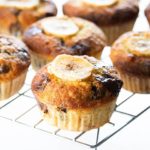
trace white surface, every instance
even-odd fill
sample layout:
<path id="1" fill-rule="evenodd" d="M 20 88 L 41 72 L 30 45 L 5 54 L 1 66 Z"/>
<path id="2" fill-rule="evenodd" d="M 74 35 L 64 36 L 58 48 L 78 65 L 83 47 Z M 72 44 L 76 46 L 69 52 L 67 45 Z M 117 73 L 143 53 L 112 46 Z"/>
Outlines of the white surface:
<path id="1" fill-rule="evenodd" d="M 150 115 L 150 109 L 147 110 L 147 111 L 133 122 L 130 124 L 124 129 L 119 132 L 109 140 L 98 148 L 98 150 L 150 150 Z"/>
<path id="2" fill-rule="evenodd" d="M 19 93 L 27 96 L 17 95 L 16 95 L 9 100 L 0 102 L 0 108 L 3 107 L 0 111 L 0 150 L 61 150 L 88 150 L 89 148 L 78 143 L 50 134 L 51 133 L 55 133 L 58 129 L 49 125 L 43 121 L 36 126 L 36 128 L 32 128 L 41 120 L 41 116 L 39 111 L 35 104 L 31 90 L 27 91 L 31 82 L 32 78 L 35 73 L 31 69 L 27 77 L 26 84 Z M 122 130 L 112 137 L 102 145 L 98 147 L 98 150 L 150 150 L 150 109 L 143 114 L 138 118 L 132 122 Z M 124 90 L 122 90 L 118 100 L 116 104 L 121 105 L 116 109 L 122 111 L 136 115 L 141 111 L 150 105 L 150 95 L 144 95 L 136 94 L 131 97 L 132 93 Z M 107 124 L 100 129 L 100 133 L 99 138 L 100 140 L 116 130 L 131 119 L 131 116 L 129 116 L 115 112 L 110 121 L 116 125 Z M 83 142 L 89 144 L 94 144 L 96 136 L 96 129 L 87 132 L 77 140 Z M 149 27 L 145 18 L 144 17 L 143 12 L 141 12 L 135 26 L 134 30 L 148 30 Z M 58 134 L 62 136 L 73 138 L 80 133 L 74 132 L 76 133 L 61 130 Z M 145 6 L 150 0 L 142 0 L 141 10 L 143 10 Z M 59 10 L 61 5 L 65 1 L 61 0 L 53 0 L 58 4 Z M 103 60 L 108 61 L 104 56 Z M 63 15 L 60 11 L 58 15 Z M 130 99 L 126 101 L 127 97 Z M 14 102 L 12 100 L 15 98 Z M 19 115 L 23 114 L 23 116 Z M 23 124 L 19 124 L 19 122 Z M 19 97 L 16 99 L 17 96 Z"/>
<path id="3" fill-rule="evenodd" d="M 49 135 L 48 133 L 42 132 L 39 130 L 34 129 L 32 128 L 26 127 L 20 124 L 1 118 L 0 119 L 0 149 L 3 150 L 61 150 L 59 149 L 65 150 L 63 149 L 67 150 L 71 149 L 72 150 L 87 150 L 87 147 L 79 145 L 67 140 L 57 137 L 56 137 L 53 135 Z"/>

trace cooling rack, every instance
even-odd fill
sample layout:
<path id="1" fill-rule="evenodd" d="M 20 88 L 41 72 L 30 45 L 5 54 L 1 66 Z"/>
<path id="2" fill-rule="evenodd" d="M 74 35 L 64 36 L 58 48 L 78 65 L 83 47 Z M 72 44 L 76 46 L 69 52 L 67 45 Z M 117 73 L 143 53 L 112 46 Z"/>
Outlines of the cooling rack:
<path id="1" fill-rule="evenodd" d="M 42 116 L 35 99 L 31 91 L 30 87 L 32 79 L 35 73 L 30 66 L 25 83 L 21 90 L 17 94 L 5 101 L 0 101 L 0 117 L 22 125 L 28 128 L 32 128 L 37 130 L 41 132 L 44 132 L 53 136 L 63 138 L 63 139 L 72 141 L 80 145 L 84 145 L 91 149 L 101 149 L 101 145 L 107 141 L 109 141 L 114 135 L 123 130 L 130 124 L 131 124 L 141 116 L 148 110 L 150 109 L 150 94 L 139 94 L 130 92 L 122 89 L 120 93 L 116 104 L 116 108 L 111 118 L 109 123 L 105 124 L 103 127 L 85 132 L 73 132 L 69 131 L 61 130 L 55 127 L 51 126 L 45 121 L 42 118 Z M 141 5 L 141 10 L 139 16 L 137 20 L 137 25 L 135 25 L 134 30 L 145 29 L 147 30 L 149 27 L 145 22 L 144 24 L 145 18 L 143 12 L 145 5 Z M 110 48 L 106 47 L 103 52 L 102 61 L 110 65 L 112 65 L 110 60 L 108 56 L 109 56 Z M 148 0 L 142 0 L 143 4 L 148 3 Z M 56 0 L 57 3 L 60 4 L 60 0 Z M 141 21 L 142 25 L 143 28 L 141 28 Z M 61 10 L 61 6 L 60 7 Z"/>
<path id="2" fill-rule="evenodd" d="M 30 66 L 25 83 L 22 89 L 15 95 L 9 99 L 4 101 L 0 101 L 0 117 L 11 120 L 13 122 L 15 122 L 31 128 L 33 128 L 54 136 L 58 136 L 67 140 L 70 140 L 83 145 L 87 146 L 88 148 L 95 149 L 99 148 L 102 144 L 108 140 L 118 132 L 119 132 L 124 129 L 127 125 L 131 123 L 148 109 L 150 108 L 150 95 L 148 94 L 138 94 L 127 91 L 124 89 L 122 89 L 119 96 L 117 101 L 116 108 L 111 118 L 109 123 L 105 124 L 103 127 L 85 132 L 73 132 L 69 131 L 61 130 L 48 124 L 47 122 L 42 119 L 42 116 L 35 99 L 31 91 L 30 86 L 33 77 L 34 77 L 35 73 L 32 69 Z M 102 61 L 108 63 L 106 64 L 111 64 L 111 62 L 108 56 L 109 52 L 109 48 L 105 48 L 104 52 L 102 56 Z"/>

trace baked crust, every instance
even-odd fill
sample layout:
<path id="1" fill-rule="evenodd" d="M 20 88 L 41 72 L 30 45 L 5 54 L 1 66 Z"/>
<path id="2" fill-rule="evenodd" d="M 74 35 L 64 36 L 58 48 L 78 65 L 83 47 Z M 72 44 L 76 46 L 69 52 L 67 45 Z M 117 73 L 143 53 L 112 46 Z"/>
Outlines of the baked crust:
<path id="1" fill-rule="evenodd" d="M 65 16 L 64 18 L 72 21 L 79 27 L 79 31 L 74 35 L 70 36 L 67 38 L 60 38 L 53 35 L 49 35 L 44 32 L 41 26 L 41 23 L 46 20 L 50 20 L 56 17 L 51 17 L 44 19 L 41 20 L 29 27 L 25 33 L 24 34 L 24 38 L 23 36 L 24 41 L 30 49 L 32 51 L 38 54 L 40 54 L 46 57 L 50 57 L 52 59 L 56 57 L 57 55 L 62 54 L 80 55 L 84 55 L 84 54 L 93 56 L 94 55 L 101 52 L 104 47 L 105 45 L 106 47 L 106 40 L 104 35 L 102 31 L 96 26 L 92 23 L 88 21 L 82 19 L 76 18 L 69 18 Z"/>
<path id="2" fill-rule="evenodd" d="M 146 7 L 145 12 L 145 16 L 146 16 L 149 23 L 150 23 L 150 2 L 149 5 Z"/>
<path id="3" fill-rule="evenodd" d="M 22 31 L 22 32 L 31 24 L 40 19 L 48 16 L 52 16 L 56 15 L 57 11 L 55 4 L 50 0 L 40 0 L 40 3 L 38 7 L 31 9 L 24 9 L 20 10 L 17 8 L 13 8 L 1 6 L 0 9 L 0 22 L 1 26 L 0 31 L 2 33 L 12 34 L 16 35 L 17 33 L 17 31 Z"/>
<path id="4" fill-rule="evenodd" d="M 46 112 L 46 105 L 50 105 L 58 107 L 62 109 L 70 109 L 85 108 L 96 107 L 101 106 L 106 103 L 117 97 L 122 86 L 122 82 L 118 77 L 115 70 L 111 68 L 103 67 L 98 67 L 97 62 L 95 64 L 95 60 L 93 57 L 91 62 L 91 58 L 86 56 L 86 59 L 92 63 L 94 62 L 96 67 L 95 68 L 92 72 L 92 75 L 87 79 L 80 81 L 66 81 L 58 78 L 53 74 L 48 72 L 47 67 L 49 64 L 38 71 L 32 82 L 32 90 L 43 111 Z"/>
<path id="5" fill-rule="evenodd" d="M 97 25 L 102 26 L 117 24 L 119 24 L 133 20 L 135 20 L 137 16 L 139 11 L 138 0 L 118 0 L 118 3 L 115 4 L 111 6 L 107 7 L 93 6 L 84 2 L 80 0 L 75 0 L 77 1 L 71 0 L 70 0 L 64 4 L 63 8 L 64 14 L 68 15 L 69 16 L 74 16 L 84 18 L 92 21 L 96 23 Z"/>
<path id="6" fill-rule="evenodd" d="M 0 35 L 0 82 L 5 82 L 5 81 L 13 79 L 18 76 L 23 72 L 27 70 L 27 69 L 30 64 L 30 56 L 28 52 L 28 48 L 24 45 L 24 43 L 13 37 L 9 36 Z"/>
<path id="7" fill-rule="evenodd" d="M 142 39 L 140 38 L 150 41 L 150 32 L 129 32 L 123 35 L 113 44 L 110 56 L 114 65 L 119 71 L 119 72 L 126 73 L 130 75 L 139 76 L 146 78 L 149 78 L 150 76 L 150 53 L 145 54 L 141 51 L 140 50 L 138 51 L 134 49 L 131 48 L 128 44 L 128 43 L 131 38 Z M 142 44 L 141 47 L 145 46 L 146 45 Z"/>

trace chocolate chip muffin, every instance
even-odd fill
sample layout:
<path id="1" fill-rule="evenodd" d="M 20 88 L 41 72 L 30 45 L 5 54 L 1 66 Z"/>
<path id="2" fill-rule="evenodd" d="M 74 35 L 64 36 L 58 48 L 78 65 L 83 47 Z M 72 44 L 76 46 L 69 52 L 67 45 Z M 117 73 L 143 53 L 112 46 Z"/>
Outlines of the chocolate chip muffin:
<path id="1" fill-rule="evenodd" d="M 69 1 L 65 3 L 63 7 L 64 13 L 66 15 L 70 16 L 70 17 L 74 16 L 84 18 L 94 22 L 96 24 L 103 30 L 106 35 L 108 39 L 108 44 L 110 44 L 110 45 L 122 34 L 128 31 L 132 30 L 134 24 L 139 12 L 138 0 L 69 0 Z"/>
<path id="2" fill-rule="evenodd" d="M 113 44 L 111 54 L 111 58 L 114 65 L 118 71 L 124 83 L 124 88 L 133 92 L 142 93 L 150 93 L 150 32 L 130 32 L 123 35 Z"/>
<path id="3" fill-rule="evenodd" d="M 0 100 L 6 99 L 15 94 L 21 88 L 24 83 L 24 82 L 28 68 L 30 64 L 30 55 L 29 55 L 27 47 L 24 44 L 24 43 L 15 38 L 10 36 L 0 35 Z"/>
<path id="4" fill-rule="evenodd" d="M 56 56 L 60 54 L 81 55 L 86 55 L 93 56 L 97 58 L 100 58 L 101 53 L 103 49 L 106 44 L 106 40 L 104 35 L 103 33 L 97 26 L 90 22 L 83 19 L 77 18 L 70 18 L 66 16 L 62 16 L 64 17 L 51 17 L 43 19 L 35 23 L 28 28 L 24 34 L 23 39 L 25 43 L 26 43 L 30 50 L 32 60 L 32 65 L 35 70 L 37 70 L 43 66 L 44 65 L 53 60 Z"/>
<path id="5" fill-rule="evenodd" d="M 40 19 L 48 16 L 52 16 L 56 15 L 57 12 L 56 7 L 52 1 L 50 0 L 11 0 L 1 0 L 0 3 L 0 33 L 7 34 L 11 34 L 16 36 L 20 36 L 20 32 L 22 32 L 31 24 L 36 21 Z"/>
<path id="6" fill-rule="evenodd" d="M 51 124 L 58 127 L 58 128 L 77 131 L 84 131 L 89 130 L 93 128 L 97 128 L 103 125 L 108 122 L 114 110 L 116 104 L 116 100 L 120 90 L 122 86 L 122 82 L 119 78 L 115 70 L 111 67 L 106 66 L 99 61 L 93 57 L 85 56 L 75 56 L 63 54 L 58 56 L 50 63 L 38 71 L 34 78 L 32 82 L 32 90 L 44 116 Z"/>

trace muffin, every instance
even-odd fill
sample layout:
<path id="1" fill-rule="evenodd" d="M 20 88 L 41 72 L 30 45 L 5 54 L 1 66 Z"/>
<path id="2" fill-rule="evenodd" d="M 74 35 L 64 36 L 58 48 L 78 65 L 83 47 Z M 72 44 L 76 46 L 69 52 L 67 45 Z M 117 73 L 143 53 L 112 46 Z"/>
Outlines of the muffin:
<path id="1" fill-rule="evenodd" d="M 134 24 L 137 17 L 139 11 L 138 0 L 91 0 L 79 0 L 73 1 L 75 0 L 70 0 L 64 4 L 63 8 L 64 14 L 73 17 L 71 16 L 76 16 L 87 19 L 92 21 L 99 26 L 103 30 L 106 35 L 108 39 L 108 44 L 110 44 L 110 45 L 122 34 L 128 31 L 132 30 Z"/>
<path id="2" fill-rule="evenodd" d="M 115 108 L 116 103 L 116 99 L 120 90 L 122 86 L 122 81 L 118 77 L 116 71 L 111 67 L 106 67 L 99 61 L 93 57 L 85 56 L 75 56 L 63 54 L 56 57 L 52 62 L 45 66 L 40 69 L 37 73 L 32 82 L 32 90 L 40 107 L 45 119 L 49 121 L 51 125 L 57 126 L 58 128 L 63 129 L 77 131 L 84 131 L 89 130 L 93 128 L 97 128 L 103 125 L 108 122 Z"/>
<path id="3" fill-rule="evenodd" d="M 145 11 L 145 15 L 150 25 L 150 2 L 149 4 L 146 8 Z"/>
<path id="4" fill-rule="evenodd" d="M 62 16 L 64 17 L 51 17 L 43 19 L 35 23 L 28 28 L 24 34 L 23 38 L 25 43 L 26 43 L 30 50 L 31 55 L 31 59 L 32 65 L 35 70 L 37 70 L 43 66 L 44 65 L 53 60 L 56 56 L 60 54 L 81 55 L 87 55 L 97 57 L 95 58 L 100 58 L 100 57 L 102 50 L 106 44 L 106 42 L 105 37 L 103 33 L 97 26 L 90 22 L 82 19 L 76 18 L 70 18 L 66 16 Z"/>
<path id="5" fill-rule="evenodd" d="M 30 55 L 29 55 L 27 47 L 24 44 L 24 43 L 17 39 L 13 37 L 4 35 L 0 35 L 0 100 L 6 99 L 10 97 L 20 90 L 20 89 L 24 83 L 25 78 L 26 76 L 27 70 L 30 64 Z"/>
<path id="6" fill-rule="evenodd" d="M 53 2 L 50 0 L 11 0 L 1 0 L 0 3 L 0 33 L 7 34 L 11 34 L 16 36 L 20 36 L 20 33 L 24 31 L 29 25 L 36 21 L 40 19 L 48 16 L 52 16 L 56 15 L 57 11 L 55 6 Z"/>
<path id="7" fill-rule="evenodd" d="M 112 61 L 114 65 L 118 71 L 124 83 L 124 88 L 130 91 L 140 93 L 150 93 L 150 32 L 129 32 L 123 35 L 113 44 L 112 49 L 110 56 Z"/>

